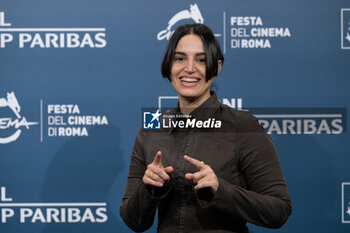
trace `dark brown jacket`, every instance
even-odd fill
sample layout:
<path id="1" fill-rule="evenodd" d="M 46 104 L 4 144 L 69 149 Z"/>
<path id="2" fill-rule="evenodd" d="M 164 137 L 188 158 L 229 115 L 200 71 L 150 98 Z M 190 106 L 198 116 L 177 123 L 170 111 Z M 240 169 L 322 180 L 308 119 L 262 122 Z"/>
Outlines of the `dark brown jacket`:
<path id="1" fill-rule="evenodd" d="M 222 121 L 222 128 L 202 130 L 198 129 L 171 129 L 151 130 L 141 129 L 137 135 L 131 158 L 127 185 L 120 209 L 120 214 L 127 225 L 133 230 L 139 232 L 144 231 L 152 226 L 155 214 L 158 208 L 158 232 L 170 233 L 221 232 L 248 232 L 246 222 L 270 228 L 279 228 L 285 223 L 291 212 L 291 202 L 276 151 L 270 138 L 252 115 L 245 111 L 238 111 L 220 103 L 214 92 L 211 97 L 191 114 L 194 118 L 204 120 L 211 118 Z M 219 186 L 215 196 L 210 196 L 210 191 L 204 190 L 194 193 L 193 184 L 185 179 L 185 174 L 189 172 L 196 173 L 196 168 L 183 159 L 183 155 L 188 155 L 204 162 L 212 168 L 219 180 Z M 142 180 L 147 165 L 151 164 L 158 150 L 163 152 L 162 162 L 164 166 L 173 166 L 174 170 L 170 181 L 162 188 L 145 187 Z M 203 198 L 210 201 L 209 206 L 204 205 Z M 179 113 L 178 108 L 167 114 Z"/>

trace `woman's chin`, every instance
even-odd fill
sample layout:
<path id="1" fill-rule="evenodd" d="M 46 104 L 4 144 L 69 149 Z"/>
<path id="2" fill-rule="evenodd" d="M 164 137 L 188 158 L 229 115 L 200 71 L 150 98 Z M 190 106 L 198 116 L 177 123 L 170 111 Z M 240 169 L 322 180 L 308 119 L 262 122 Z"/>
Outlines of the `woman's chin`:
<path id="1" fill-rule="evenodd" d="M 195 101 L 198 97 L 198 94 L 195 92 L 189 91 L 186 91 L 182 92 L 178 92 L 178 94 L 179 98 L 180 98 L 193 101 L 194 99 Z"/>

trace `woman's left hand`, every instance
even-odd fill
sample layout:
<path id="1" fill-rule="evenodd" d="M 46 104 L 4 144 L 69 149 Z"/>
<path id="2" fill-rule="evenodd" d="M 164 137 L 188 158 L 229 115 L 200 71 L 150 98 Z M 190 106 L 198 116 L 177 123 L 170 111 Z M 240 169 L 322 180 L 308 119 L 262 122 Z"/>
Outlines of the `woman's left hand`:
<path id="1" fill-rule="evenodd" d="M 193 173 L 187 173 L 184 177 L 188 180 L 194 181 L 192 182 L 196 183 L 195 187 L 194 187 L 196 190 L 209 187 L 213 193 L 214 194 L 215 194 L 218 188 L 219 184 L 218 179 L 216 175 L 209 165 L 207 165 L 202 161 L 200 161 L 186 155 L 184 157 L 185 160 L 195 166 L 200 171 Z"/>

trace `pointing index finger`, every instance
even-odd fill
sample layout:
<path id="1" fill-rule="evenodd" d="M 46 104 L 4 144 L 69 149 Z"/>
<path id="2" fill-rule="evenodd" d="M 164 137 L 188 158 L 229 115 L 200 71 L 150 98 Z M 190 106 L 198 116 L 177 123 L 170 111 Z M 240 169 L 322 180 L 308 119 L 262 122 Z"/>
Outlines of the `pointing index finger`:
<path id="1" fill-rule="evenodd" d="M 162 156 L 162 152 L 160 151 L 158 151 L 154 159 L 153 163 L 158 164 L 156 165 L 161 164 Z"/>
<path id="2" fill-rule="evenodd" d="M 185 155 L 184 154 L 184 159 L 188 162 L 195 166 L 196 166 L 196 168 L 202 167 L 201 166 L 202 162 L 189 156 Z"/>

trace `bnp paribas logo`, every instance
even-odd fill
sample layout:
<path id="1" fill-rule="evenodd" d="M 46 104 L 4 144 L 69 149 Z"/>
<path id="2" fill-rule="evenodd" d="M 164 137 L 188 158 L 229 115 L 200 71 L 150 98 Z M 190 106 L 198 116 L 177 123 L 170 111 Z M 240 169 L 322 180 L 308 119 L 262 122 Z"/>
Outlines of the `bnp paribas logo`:
<path id="1" fill-rule="evenodd" d="M 17 140 L 21 134 L 23 129 L 30 129 L 30 126 L 39 124 L 36 122 L 28 122 L 25 116 L 21 116 L 21 107 L 16 97 L 14 92 L 8 92 L 6 98 L 0 98 L 0 144 L 5 144 L 13 142 Z"/>
<path id="2" fill-rule="evenodd" d="M 81 28 L 42 27 L 24 27 L 12 26 L 15 25 L 20 25 L 20 23 L 11 23 L 5 16 L 5 12 L 0 11 L 0 49 L 11 47 L 26 48 L 38 48 L 42 49 L 47 48 L 103 48 L 107 46 L 106 33 L 106 28 L 90 28 L 85 27 Z M 48 20 L 41 20 L 45 22 Z"/>
<path id="3" fill-rule="evenodd" d="M 341 48 L 344 49 L 350 49 L 350 8 L 345 8 L 341 9 Z"/>

